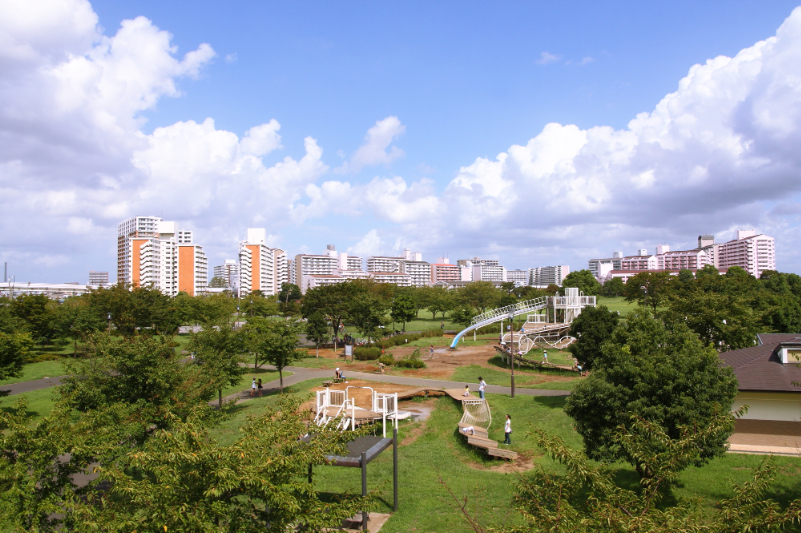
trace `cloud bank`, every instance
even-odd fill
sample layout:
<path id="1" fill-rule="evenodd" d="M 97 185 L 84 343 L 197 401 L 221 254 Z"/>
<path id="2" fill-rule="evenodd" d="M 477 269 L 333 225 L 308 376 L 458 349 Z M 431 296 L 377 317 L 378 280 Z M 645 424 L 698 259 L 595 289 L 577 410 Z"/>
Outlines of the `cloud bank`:
<path id="1" fill-rule="evenodd" d="M 801 81 L 797 72 L 801 59 L 801 9 L 796 9 L 773 35 L 730 58 L 721 56 L 691 67 L 686 77 L 650 111 L 635 116 L 625 129 L 548 124 L 534 137 L 491 158 L 479 158 L 454 170 L 451 181 L 413 180 L 389 173 L 357 178 L 375 166 L 381 173 L 405 153 L 394 144 L 407 128 L 395 115 L 378 120 L 344 164 L 331 171 L 315 138 L 305 137 L 303 157 L 265 164 L 263 157 L 283 149 L 278 120 L 256 125 L 240 135 L 216 128 L 214 120 L 176 122 L 145 134 L 143 113 L 154 108 L 160 99 L 180 97 L 183 82 L 200 76 L 217 55 L 208 43 L 181 54 L 172 43 L 171 35 L 143 17 L 124 21 L 113 35 L 105 35 L 89 2 L 78 0 L 11 1 L 0 4 L 0 240 L 0 260 L 41 266 L 60 280 L 63 269 L 79 272 L 96 267 L 78 259 L 100 249 L 113 269 L 116 224 L 125 217 L 146 213 L 191 223 L 212 257 L 234 254 L 237 240 L 251 216 L 280 241 L 280 233 L 321 218 L 373 230 L 338 245 L 367 255 L 398 239 L 431 257 L 441 251 L 502 257 L 510 268 L 566 261 L 580 269 L 588 258 L 659 241 L 690 245 L 693 235 L 711 232 L 725 239 L 736 226 L 752 226 L 778 238 L 779 268 L 793 271 L 801 258 L 798 223 L 801 183 Z M 292 253 L 304 243 L 280 242 Z M 540 62 L 551 62 L 554 55 L 543 52 Z"/>

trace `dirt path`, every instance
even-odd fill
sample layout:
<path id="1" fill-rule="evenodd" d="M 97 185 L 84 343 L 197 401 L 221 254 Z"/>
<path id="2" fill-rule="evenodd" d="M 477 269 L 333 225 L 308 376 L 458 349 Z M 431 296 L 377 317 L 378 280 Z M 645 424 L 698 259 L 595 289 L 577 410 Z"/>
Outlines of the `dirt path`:
<path id="1" fill-rule="evenodd" d="M 439 380 L 450 380 L 458 367 L 475 365 L 485 368 L 506 373 L 512 373 L 508 369 L 488 363 L 497 353 L 491 344 L 480 346 L 467 346 L 452 350 L 446 346 L 434 346 L 434 358 L 429 360 L 430 352 L 430 347 L 401 346 L 389 349 L 396 360 L 411 354 L 414 350 L 419 348 L 422 358 L 427 365 L 426 369 L 386 369 L 387 375 Z M 530 373 L 526 372 L 519 375 L 528 377 L 527 381 L 533 383 L 543 383 L 574 380 L 576 377 L 543 372 L 539 373 Z M 370 373 L 375 373 L 378 367 L 377 362 L 369 361 L 362 362 L 356 361 L 343 368 L 346 372 L 350 371 Z M 320 357 L 335 362 L 342 362 L 344 350 L 334 353 L 326 349 L 325 353 L 320 352 Z M 315 353 L 312 348 L 309 352 L 311 358 Z"/>

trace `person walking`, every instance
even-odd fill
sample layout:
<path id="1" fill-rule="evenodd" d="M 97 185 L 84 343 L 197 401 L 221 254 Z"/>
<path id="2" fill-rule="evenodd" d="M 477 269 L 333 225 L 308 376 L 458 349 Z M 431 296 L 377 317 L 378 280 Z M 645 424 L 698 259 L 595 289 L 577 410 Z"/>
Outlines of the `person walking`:
<path id="1" fill-rule="evenodd" d="M 434 360 L 433 359 L 434 355 L 434 350 L 433 343 L 430 347 L 430 359 Z"/>
<path id="2" fill-rule="evenodd" d="M 256 386 L 256 378 L 254 377 L 252 381 L 250 396 L 255 396 L 257 384 Z"/>
<path id="3" fill-rule="evenodd" d="M 481 376 L 478 378 L 479 382 L 479 391 L 480 399 L 485 399 L 485 393 L 486 383 Z"/>
<path id="4" fill-rule="evenodd" d="M 505 428 L 505 439 L 504 444 L 507 445 L 511 445 L 511 441 L 510 437 L 512 432 L 511 423 L 511 418 L 509 414 L 506 415 Z"/>
<path id="5" fill-rule="evenodd" d="M 548 358 L 547 351 L 545 348 L 543 351 L 543 359 L 542 363 L 546 363 L 545 364 L 549 363 Z"/>
<path id="6" fill-rule="evenodd" d="M 263 390 L 262 381 L 260 377 L 257 382 L 257 384 L 258 396 L 261 397 L 262 395 Z"/>

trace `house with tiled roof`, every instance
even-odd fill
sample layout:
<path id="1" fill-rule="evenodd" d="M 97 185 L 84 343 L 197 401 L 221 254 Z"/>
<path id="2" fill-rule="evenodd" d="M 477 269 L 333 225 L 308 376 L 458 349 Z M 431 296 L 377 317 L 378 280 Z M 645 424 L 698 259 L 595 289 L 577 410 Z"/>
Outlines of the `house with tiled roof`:
<path id="1" fill-rule="evenodd" d="M 744 405 L 748 405 L 748 413 L 741 418 L 745 420 L 755 420 L 797 422 L 801 421 L 801 334 L 758 334 L 756 346 L 721 353 L 720 357 L 724 364 L 732 368 L 738 380 L 738 395 L 733 406 L 735 410 Z"/>

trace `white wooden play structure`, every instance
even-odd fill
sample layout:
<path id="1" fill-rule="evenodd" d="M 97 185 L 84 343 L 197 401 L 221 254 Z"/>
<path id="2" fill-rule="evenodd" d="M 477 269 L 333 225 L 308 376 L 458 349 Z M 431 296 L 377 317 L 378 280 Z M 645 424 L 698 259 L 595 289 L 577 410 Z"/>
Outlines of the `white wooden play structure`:
<path id="1" fill-rule="evenodd" d="M 380 393 L 369 387 L 348 386 L 345 390 L 338 390 L 327 388 L 316 393 L 316 411 L 314 422 L 319 426 L 327 425 L 333 421 L 337 424 L 337 428 L 343 431 L 353 430 L 361 424 L 382 421 L 384 438 L 386 438 L 387 419 L 391 421 L 396 429 L 398 419 L 405 419 L 410 417 L 411 413 L 398 410 L 398 393 Z M 371 405 L 367 408 L 356 405 L 356 400 L 349 397 L 349 389 L 368 389 L 371 393 Z"/>

